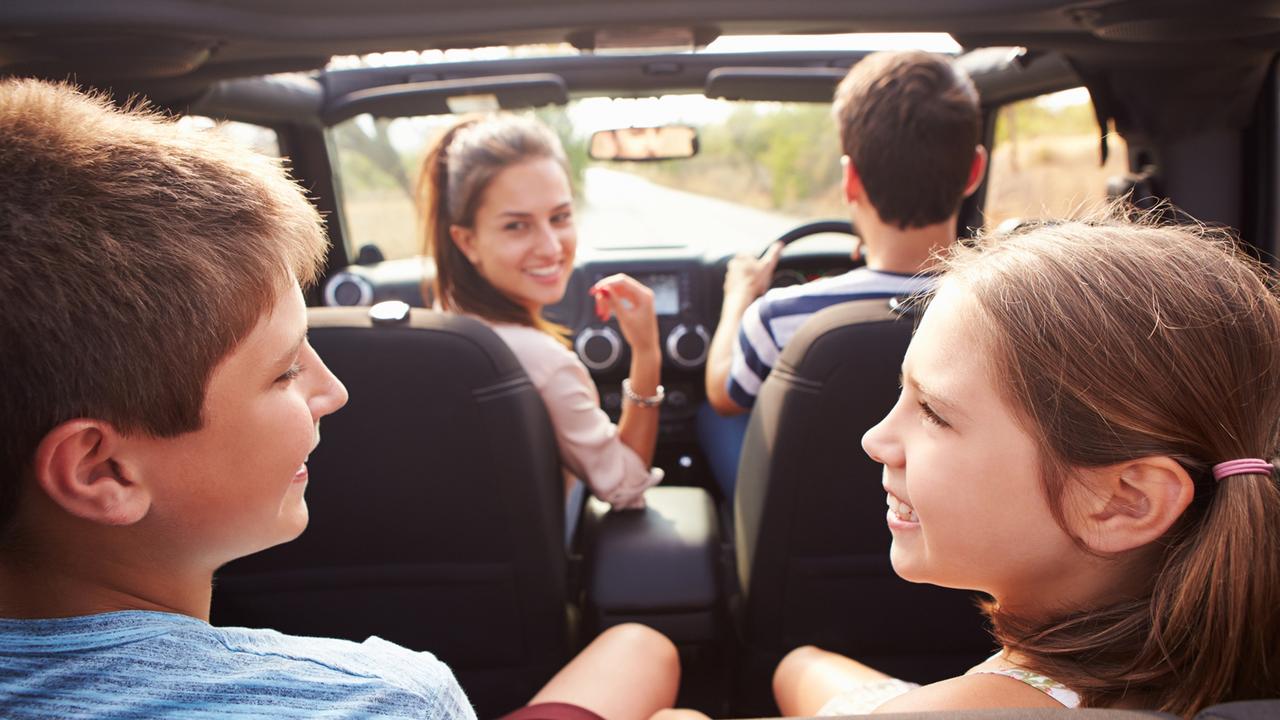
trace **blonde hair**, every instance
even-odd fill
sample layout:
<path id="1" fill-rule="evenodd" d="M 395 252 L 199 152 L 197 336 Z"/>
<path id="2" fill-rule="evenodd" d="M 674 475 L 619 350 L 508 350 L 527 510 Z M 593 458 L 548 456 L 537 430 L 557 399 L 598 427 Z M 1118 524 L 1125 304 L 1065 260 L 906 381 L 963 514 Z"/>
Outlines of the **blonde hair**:
<path id="1" fill-rule="evenodd" d="M 989 334 L 997 383 L 1042 449 L 1042 478 L 1054 516 L 1065 529 L 1064 494 L 1076 468 L 1099 467 L 1151 455 L 1174 458 L 1194 480 L 1195 500 L 1160 542 L 1158 565 L 1144 596 L 1105 607 L 1084 609 L 1048 622 L 1032 622 L 987 605 L 997 639 L 1026 658 L 1028 666 L 1080 692 L 1086 706 L 1109 706 L 1128 696 L 1161 710 L 1187 716 L 1215 702 L 1277 696 L 1280 689 L 1280 490 L 1273 475 L 1236 476 L 1217 483 L 1210 469 L 1216 463 L 1247 456 L 1273 459 L 1280 448 L 1280 308 L 1273 274 L 1237 250 L 1227 235 L 1199 227 L 1162 225 L 1152 219 L 1120 220 L 1114 213 L 1089 220 L 1044 224 L 951 250 L 944 283 L 960 283 L 976 300 Z"/>
<path id="2" fill-rule="evenodd" d="M 106 420 L 122 431 L 168 437 L 199 429 L 206 384 L 214 367 L 253 327 L 295 277 L 305 284 L 317 277 L 328 245 L 319 216 L 277 161 L 265 158 L 214 133 L 187 129 L 137 103 L 121 111 L 104 96 L 81 93 L 72 85 L 13 79 L 0 82 L 0 296 L 6 300 L 0 323 L 0 531 L 16 512 L 19 480 L 43 436 L 56 425 L 78 416 Z"/>

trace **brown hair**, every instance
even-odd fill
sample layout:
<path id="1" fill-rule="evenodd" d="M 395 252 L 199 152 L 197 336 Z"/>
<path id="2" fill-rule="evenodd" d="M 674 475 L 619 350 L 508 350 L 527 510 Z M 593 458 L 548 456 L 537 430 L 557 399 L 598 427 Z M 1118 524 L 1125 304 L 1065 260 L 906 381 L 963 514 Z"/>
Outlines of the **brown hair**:
<path id="1" fill-rule="evenodd" d="M 303 282 L 315 279 L 327 245 L 317 213 L 278 164 L 212 132 L 187 129 L 138 105 L 119 111 L 103 96 L 81 94 L 73 86 L 29 80 L 0 81 L 0 295 L 6 304 L 0 314 L 0 530 L 10 524 L 16 509 L 18 486 L 41 439 L 58 424 L 80 416 L 105 420 L 122 432 L 168 437 L 199 429 L 206 382 L 215 366 L 255 325 L 295 275 Z"/>
<path id="2" fill-rule="evenodd" d="M 1280 691 L 1280 490 L 1272 475 L 1238 476 L 1215 482 L 1211 465 L 1236 458 L 1274 458 L 1280 446 L 1280 307 L 1269 272 L 1237 251 L 1228 236 L 1202 229 L 1104 218 L 1036 226 L 1007 236 L 982 238 L 975 248 L 953 247 L 945 283 L 961 283 L 975 298 L 989 332 L 996 379 L 1042 449 L 1042 478 L 1051 509 L 1065 529 L 1064 497 L 1074 469 L 1105 466 L 1141 457 L 1164 456 L 1177 460 L 1195 482 L 1194 501 L 1158 544 L 1156 564 L 1146 596 L 1105 607 L 1082 609 L 1048 622 L 1032 622 L 987 605 L 998 641 L 1025 657 L 1027 666 L 1079 691 L 1086 706 L 1111 706 L 1124 698 L 1188 717 L 1207 705 L 1223 701 L 1275 697 Z"/>
<path id="3" fill-rule="evenodd" d="M 568 163 L 560 142 L 553 132 L 536 120 L 514 116 L 502 116 L 463 119 L 444 132 L 425 156 L 419 180 L 418 193 L 424 224 L 425 254 L 435 260 L 435 279 L 430 289 L 444 310 L 472 314 L 491 321 L 524 325 L 545 331 L 564 342 L 567 330 L 544 319 L 502 294 L 483 277 L 452 240 L 450 225 L 472 226 L 484 193 L 495 177 L 506 168 L 522 162 L 547 158 L 556 160 L 569 176 Z"/>
<path id="4" fill-rule="evenodd" d="M 922 227 L 942 222 L 957 214 L 968 182 L 976 147 L 980 142 L 981 123 L 977 91 L 968 76 L 945 57 L 922 51 L 872 53 L 856 63 L 836 89 L 833 108 L 843 148 L 859 175 L 872 205 L 882 220 L 903 229 Z"/>

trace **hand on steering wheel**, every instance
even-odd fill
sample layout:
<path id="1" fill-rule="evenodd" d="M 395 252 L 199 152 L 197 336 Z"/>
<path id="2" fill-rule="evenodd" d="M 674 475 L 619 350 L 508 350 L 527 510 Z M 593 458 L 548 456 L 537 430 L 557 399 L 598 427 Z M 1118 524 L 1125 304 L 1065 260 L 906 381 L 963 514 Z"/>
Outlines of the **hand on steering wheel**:
<path id="1" fill-rule="evenodd" d="M 726 271 L 724 283 L 724 293 L 726 297 L 739 294 L 747 301 L 753 300 L 763 294 L 770 286 L 784 243 L 773 242 L 759 258 L 750 253 L 740 253 L 729 261 Z"/>
<path id="2" fill-rule="evenodd" d="M 861 261 L 861 241 L 850 221 L 829 220 L 809 223 L 793 229 L 782 235 L 757 257 L 750 253 L 740 253 L 729 261 L 725 274 L 724 291 L 726 299 L 736 295 L 749 302 L 760 296 L 769 289 L 782 251 L 790 243 L 811 235 L 826 233 L 846 233 L 853 237 L 855 244 L 851 256 L 855 262 Z"/>
<path id="3" fill-rule="evenodd" d="M 811 234 L 834 233 L 847 233 L 854 238 L 854 250 L 851 255 L 855 262 L 861 260 L 863 245 L 853 224 L 846 220 L 820 220 L 814 223 L 806 223 L 783 234 L 758 256 L 745 252 L 733 256 L 724 272 L 724 296 L 741 295 L 743 300 L 750 301 L 764 294 L 773 283 L 773 272 L 777 269 L 778 260 L 786 246 Z"/>

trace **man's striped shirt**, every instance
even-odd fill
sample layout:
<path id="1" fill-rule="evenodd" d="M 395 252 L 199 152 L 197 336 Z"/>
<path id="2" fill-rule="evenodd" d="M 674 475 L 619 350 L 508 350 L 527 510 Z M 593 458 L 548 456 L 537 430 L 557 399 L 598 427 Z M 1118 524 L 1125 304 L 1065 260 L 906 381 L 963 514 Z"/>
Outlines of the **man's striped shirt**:
<path id="1" fill-rule="evenodd" d="M 861 268 L 838 276 L 823 278 L 804 284 L 770 290 L 748 307 L 742 319 L 727 385 L 728 393 L 734 402 L 744 408 L 752 408 L 761 385 L 776 363 L 783 349 L 801 325 L 818 311 L 837 304 L 856 300 L 886 298 L 917 293 L 929 289 L 937 278 L 931 275 L 907 275 Z"/>

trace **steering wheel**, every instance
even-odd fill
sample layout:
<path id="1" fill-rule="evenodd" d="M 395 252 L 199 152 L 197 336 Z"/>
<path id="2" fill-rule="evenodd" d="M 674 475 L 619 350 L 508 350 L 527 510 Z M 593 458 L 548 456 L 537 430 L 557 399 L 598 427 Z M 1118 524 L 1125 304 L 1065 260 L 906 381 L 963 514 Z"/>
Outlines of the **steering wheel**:
<path id="1" fill-rule="evenodd" d="M 794 228 L 780 236 L 775 242 L 780 242 L 785 247 L 795 241 L 812 235 L 828 233 L 839 233 L 848 234 L 856 237 L 857 233 L 856 229 L 851 222 L 842 220 L 827 220 L 808 223 Z M 808 281 L 804 274 L 794 269 L 776 268 L 770 284 L 771 288 L 784 287 L 790 285 L 801 284 Z M 860 259 L 854 262 L 854 267 L 864 264 L 864 260 Z M 763 259 L 764 253 L 759 256 Z M 768 252 L 768 247 L 764 252 Z"/>
<path id="2" fill-rule="evenodd" d="M 857 236 L 857 231 L 851 222 L 844 220 L 826 220 L 807 223 L 792 229 L 777 238 L 776 242 L 780 242 L 785 246 L 802 238 L 817 234 L 830 233 L 842 233 Z M 767 248 L 760 254 L 761 258 L 767 252 Z"/>
<path id="3" fill-rule="evenodd" d="M 784 249 L 793 242 L 813 234 L 832 233 L 845 233 L 855 237 L 858 236 L 858 229 L 848 220 L 818 220 L 818 222 L 806 223 L 781 234 L 775 242 L 781 242 Z M 770 287 L 783 287 L 806 282 L 804 275 L 791 269 L 781 268 L 774 268 L 772 281 L 768 283 Z M 865 263 L 863 259 L 854 260 L 855 267 Z M 770 250 L 766 246 L 759 258 L 764 258 L 764 254 Z M 768 243 L 771 248 L 774 243 Z M 786 275 L 784 279 L 779 275 Z"/>

